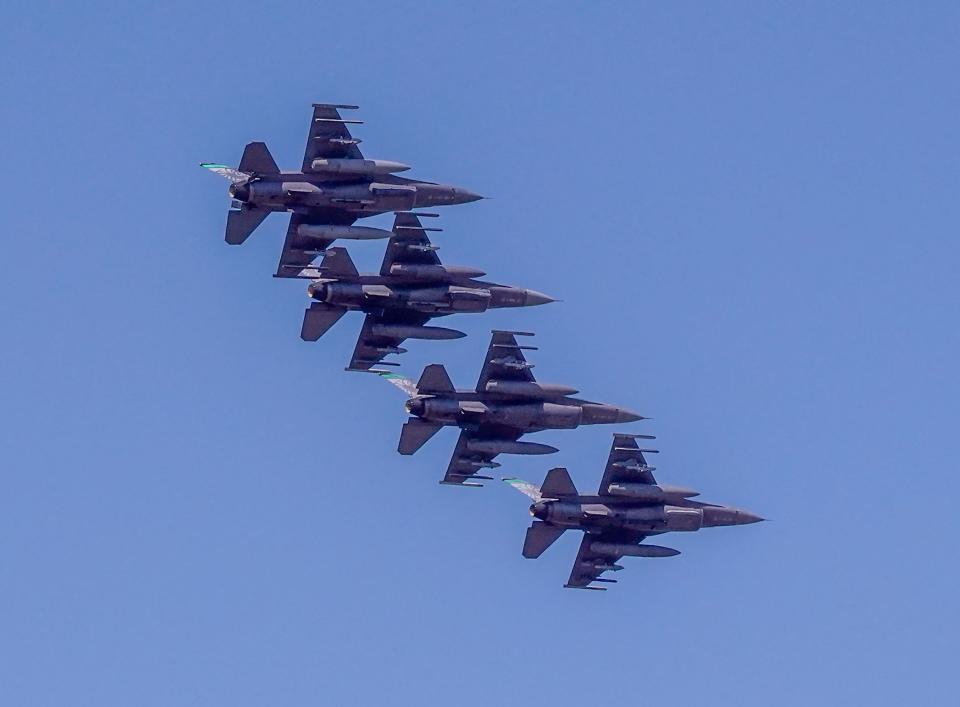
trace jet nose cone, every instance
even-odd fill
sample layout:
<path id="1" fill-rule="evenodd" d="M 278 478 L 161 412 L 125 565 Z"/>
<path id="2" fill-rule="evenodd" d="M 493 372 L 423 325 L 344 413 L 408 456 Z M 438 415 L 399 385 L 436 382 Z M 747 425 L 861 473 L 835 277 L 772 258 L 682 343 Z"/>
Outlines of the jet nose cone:
<path id="1" fill-rule="evenodd" d="M 452 189 L 453 197 L 453 203 L 459 204 L 469 203 L 486 198 L 469 190 L 458 187 Z"/>
<path id="2" fill-rule="evenodd" d="M 616 412 L 616 423 L 626 423 L 648 419 L 643 416 L 630 410 L 623 408 L 618 408 Z"/>
<path id="3" fill-rule="evenodd" d="M 732 507 L 716 506 L 708 506 L 703 509 L 703 522 L 704 526 L 725 526 L 749 524 L 765 520 L 765 519 L 757 515 L 744 510 Z"/>
<path id="4" fill-rule="evenodd" d="M 533 306 L 555 302 L 556 299 L 540 292 L 528 289 L 524 291 L 524 306 Z"/>
<path id="5" fill-rule="evenodd" d="M 582 405 L 582 420 L 581 424 L 616 424 L 632 422 L 648 418 L 629 410 L 611 405 L 592 403 L 587 402 Z"/>
<path id="6" fill-rule="evenodd" d="M 751 512 L 738 509 L 736 513 L 737 515 L 737 524 L 750 524 L 758 522 L 765 521 L 766 519 Z"/>

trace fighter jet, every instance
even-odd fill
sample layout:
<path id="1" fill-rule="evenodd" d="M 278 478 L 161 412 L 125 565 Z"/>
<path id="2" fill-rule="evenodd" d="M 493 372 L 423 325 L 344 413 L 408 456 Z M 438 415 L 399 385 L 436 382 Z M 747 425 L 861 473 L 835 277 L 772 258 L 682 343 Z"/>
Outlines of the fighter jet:
<path id="1" fill-rule="evenodd" d="M 302 168 L 294 172 L 281 172 L 264 142 L 252 142 L 247 145 L 237 168 L 215 163 L 201 163 L 204 167 L 232 181 L 228 192 L 233 200 L 226 227 L 226 243 L 241 245 L 271 212 L 292 212 L 277 272 L 278 277 L 295 276 L 335 239 L 365 239 L 388 238 L 393 234 L 387 230 L 352 225 L 358 219 L 388 212 L 473 202 L 483 197 L 463 188 L 400 177 L 396 173 L 408 170 L 409 166 L 398 162 L 365 159 L 357 145 L 362 141 L 352 136 L 347 126 L 363 122 L 341 118 L 340 109 L 354 109 L 358 106 L 331 104 L 314 104 Z"/>
<path id="2" fill-rule="evenodd" d="M 550 429 L 571 429 L 582 425 L 624 423 L 645 419 L 640 415 L 620 407 L 570 397 L 579 391 L 567 386 L 537 382 L 522 352 L 536 347 L 518 345 L 515 336 L 533 336 L 529 333 L 494 330 L 475 391 L 456 390 L 442 364 L 433 364 L 426 367 L 417 383 L 390 372 L 376 371 L 410 395 L 405 408 L 412 415 L 404 425 L 398 447 L 400 454 L 412 455 L 444 426 L 457 426 L 462 431 L 442 483 L 467 486 L 481 486 L 476 480 L 489 480 L 493 477 L 479 475 L 477 471 L 500 467 L 492 460 L 499 454 L 548 454 L 559 451 L 552 446 L 519 440 L 523 434 Z"/>
<path id="3" fill-rule="evenodd" d="M 555 301 L 551 297 L 535 291 L 478 280 L 486 273 L 474 268 L 442 265 L 427 235 L 427 229 L 422 226 L 420 217 L 437 215 L 402 212 L 396 215 L 393 230 L 379 274 L 359 274 L 347 251 L 341 248 L 328 248 L 319 268 L 302 271 L 317 277 L 308 287 L 308 295 L 315 300 L 305 312 L 301 334 L 303 341 L 316 341 L 348 311 L 363 311 L 366 315 L 359 339 L 347 370 L 367 370 L 376 365 L 400 365 L 382 360 L 387 355 L 407 351 L 399 346 L 406 339 L 451 339 L 466 336 L 463 332 L 453 329 L 426 325 L 432 318 L 463 312 L 482 312 L 490 308 L 534 306 Z"/>
<path id="4" fill-rule="evenodd" d="M 674 531 L 695 531 L 705 527 L 751 524 L 765 519 L 744 510 L 689 500 L 700 494 L 692 489 L 658 484 L 644 456 L 657 450 L 639 448 L 636 439 L 654 439 L 646 435 L 616 434 L 597 495 L 580 495 L 565 468 L 555 468 L 549 471 L 541 488 L 518 479 L 503 479 L 533 500 L 529 513 L 535 518 L 527 531 L 522 553 L 525 558 L 537 558 L 568 529 L 583 530 L 584 534 L 572 571 L 564 587 L 597 590 L 606 588 L 593 586 L 592 582 L 615 583 L 615 579 L 600 577 L 604 572 L 624 569 L 616 562 L 622 557 L 667 557 L 679 554 L 676 549 L 641 543 L 647 537 Z"/>

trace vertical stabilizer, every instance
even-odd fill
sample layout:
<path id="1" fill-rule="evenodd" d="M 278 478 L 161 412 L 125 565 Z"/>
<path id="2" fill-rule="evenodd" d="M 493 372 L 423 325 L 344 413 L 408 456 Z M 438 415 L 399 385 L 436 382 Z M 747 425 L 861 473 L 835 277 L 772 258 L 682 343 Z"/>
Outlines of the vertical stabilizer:
<path id="1" fill-rule="evenodd" d="M 453 384 L 443 365 L 439 364 L 431 364 L 424 368 L 424 370 L 417 384 L 417 389 L 420 394 L 439 394 L 456 392 Z"/>
<path id="2" fill-rule="evenodd" d="M 251 142 L 246 145 L 239 165 L 237 169 L 241 172 L 256 175 L 272 175 L 279 174 L 280 171 L 266 145 L 262 142 Z"/>
<path id="3" fill-rule="evenodd" d="M 542 497 L 547 498 L 559 498 L 569 496 L 577 496 L 579 494 L 566 468 L 559 467 L 550 470 L 547 475 L 543 484 L 540 489 Z"/>

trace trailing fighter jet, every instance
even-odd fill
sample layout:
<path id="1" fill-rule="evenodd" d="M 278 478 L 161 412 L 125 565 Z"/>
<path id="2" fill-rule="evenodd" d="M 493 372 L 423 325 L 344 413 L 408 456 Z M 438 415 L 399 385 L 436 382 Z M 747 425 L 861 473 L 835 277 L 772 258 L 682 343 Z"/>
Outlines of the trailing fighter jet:
<path id="1" fill-rule="evenodd" d="M 555 301 L 546 295 L 532 290 L 502 285 L 477 279 L 486 273 L 473 268 L 442 265 L 426 233 L 429 229 L 423 227 L 419 217 L 436 215 L 401 212 L 396 215 L 393 230 L 379 274 L 359 274 L 346 249 L 329 248 L 318 268 L 303 270 L 304 274 L 318 277 L 308 287 L 308 295 L 315 300 L 305 312 L 301 334 L 303 341 L 316 341 L 348 311 L 363 311 L 366 315 L 348 370 L 368 370 L 374 365 L 400 365 L 380 360 L 389 354 L 406 352 L 400 345 L 406 339 L 448 339 L 464 337 L 464 333 L 454 329 L 425 325 L 433 318 L 461 312 L 482 312 L 490 308 L 534 306 Z"/>
<path id="2" fill-rule="evenodd" d="M 406 407 L 411 416 L 403 427 L 398 450 L 403 455 L 412 455 L 444 426 L 458 426 L 462 431 L 442 483 L 469 486 L 482 486 L 472 480 L 493 478 L 477 474 L 480 470 L 500 467 L 492 460 L 499 454 L 547 454 L 559 451 L 552 446 L 518 440 L 523 434 L 550 429 L 572 429 L 581 425 L 623 423 L 645 419 L 640 415 L 620 407 L 569 397 L 579 391 L 566 386 L 536 382 L 522 351 L 536 348 L 517 344 L 516 335 L 533 336 L 523 332 L 494 331 L 475 391 L 456 390 L 443 366 L 438 364 L 426 366 L 417 384 L 401 376 L 385 371 L 376 371 L 409 395 Z"/>
<path id="3" fill-rule="evenodd" d="M 226 227 L 226 242 L 233 245 L 242 244 L 271 212 L 292 212 L 277 272 L 278 277 L 294 277 L 336 238 L 367 240 L 392 236 L 387 230 L 352 225 L 357 219 L 393 211 L 467 203 L 483 198 L 466 189 L 396 176 L 397 172 L 408 171 L 409 166 L 398 162 L 365 159 L 357 146 L 361 141 L 350 134 L 347 125 L 363 121 L 342 119 L 339 109 L 357 109 L 351 105 L 315 104 L 301 170 L 282 173 L 264 143 L 252 142 L 247 145 L 237 168 L 215 163 L 201 163 L 204 167 L 231 180 L 229 194 L 233 200 Z"/>
<path id="4" fill-rule="evenodd" d="M 705 527 L 749 524 L 765 519 L 744 510 L 689 500 L 699 494 L 695 490 L 658 484 L 644 456 L 657 450 L 639 448 L 636 439 L 654 439 L 650 436 L 616 434 L 597 495 L 580 495 L 565 468 L 555 468 L 549 471 L 541 488 L 518 479 L 503 479 L 533 500 L 529 513 L 535 518 L 527 531 L 522 553 L 525 558 L 537 558 L 568 529 L 581 530 L 585 532 L 566 587 L 599 590 L 606 588 L 591 586 L 593 582 L 613 583 L 617 580 L 599 577 L 605 572 L 623 569 L 617 562 L 623 556 L 646 557 L 667 557 L 679 554 L 675 549 L 641 543 L 647 537 L 673 531 L 695 531 Z"/>

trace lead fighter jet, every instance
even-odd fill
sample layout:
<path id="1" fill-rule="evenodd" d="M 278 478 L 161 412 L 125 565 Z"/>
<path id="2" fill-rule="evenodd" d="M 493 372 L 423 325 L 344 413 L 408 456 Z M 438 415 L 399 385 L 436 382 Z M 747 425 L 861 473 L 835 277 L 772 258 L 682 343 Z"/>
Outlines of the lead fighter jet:
<path id="1" fill-rule="evenodd" d="M 247 144 L 237 168 L 215 163 L 201 163 L 204 167 L 231 180 L 229 194 L 234 201 L 228 215 L 225 239 L 231 245 L 242 244 L 271 212 L 292 212 L 276 276 L 293 278 L 335 239 L 365 239 L 388 238 L 393 234 L 383 229 L 351 225 L 358 219 L 388 212 L 471 202 L 483 198 L 467 189 L 395 176 L 397 172 L 409 170 L 409 166 L 398 162 L 365 159 L 357 145 L 362 141 L 352 136 L 347 126 L 363 121 L 343 119 L 338 111 L 358 106 L 315 103 L 301 169 L 294 172 L 281 172 L 263 141 Z"/>
<path id="2" fill-rule="evenodd" d="M 579 494 L 565 467 L 549 470 L 542 487 L 517 479 L 503 479 L 531 499 L 530 513 L 535 519 L 527 531 L 522 553 L 525 558 L 537 558 L 569 528 L 585 532 L 566 587 L 599 590 L 605 589 L 590 585 L 594 582 L 613 583 L 617 580 L 599 577 L 605 572 L 623 569 L 617 562 L 623 556 L 648 557 L 667 557 L 679 554 L 676 549 L 640 543 L 647 537 L 673 531 L 695 531 L 705 527 L 750 524 L 764 519 L 747 511 L 689 500 L 700 494 L 690 489 L 658 484 L 643 454 L 657 451 L 639 448 L 636 439 L 654 439 L 650 436 L 616 434 L 598 492 L 593 496 Z"/>
<path id="3" fill-rule="evenodd" d="M 427 366 L 416 384 L 402 376 L 382 371 L 377 372 L 410 395 L 405 408 L 412 415 L 404 425 L 398 447 L 400 454 L 412 455 L 444 426 L 458 426 L 462 431 L 442 483 L 469 486 L 481 486 L 474 479 L 489 480 L 493 477 L 479 475 L 477 471 L 500 467 L 492 460 L 499 454 L 548 454 L 559 451 L 552 446 L 519 440 L 523 434 L 550 429 L 572 429 L 581 425 L 623 423 L 645 419 L 640 415 L 620 407 L 569 397 L 579 391 L 567 386 L 536 382 L 522 351 L 535 348 L 517 344 L 516 335 L 533 336 L 523 332 L 494 331 L 476 388 L 472 391 L 455 389 L 444 367 L 438 363 Z"/>
<path id="4" fill-rule="evenodd" d="M 420 217 L 436 215 L 401 212 L 396 215 L 391 237 L 379 274 L 359 274 L 346 249 L 329 248 L 318 268 L 302 272 L 319 277 L 308 286 L 308 295 L 315 300 L 305 312 L 301 334 L 303 341 L 316 341 L 348 311 L 363 311 L 366 315 L 348 370 L 368 370 L 374 365 L 400 365 L 381 360 L 389 354 L 406 352 L 400 346 L 407 338 L 433 340 L 459 338 L 466 334 L 454 329 L 425 325 L 433 318 L 463 312 L 482 312 L 490 308 L 534 306 L 555 301 L 546 295 L 532 290 L 501 285 L 476 279 L 486 273 L 473 268 L 442 265 L 427 235 L 428 230 L 421 225 Z"/>

